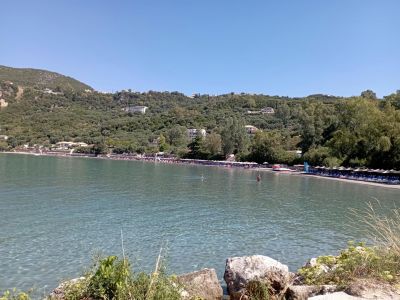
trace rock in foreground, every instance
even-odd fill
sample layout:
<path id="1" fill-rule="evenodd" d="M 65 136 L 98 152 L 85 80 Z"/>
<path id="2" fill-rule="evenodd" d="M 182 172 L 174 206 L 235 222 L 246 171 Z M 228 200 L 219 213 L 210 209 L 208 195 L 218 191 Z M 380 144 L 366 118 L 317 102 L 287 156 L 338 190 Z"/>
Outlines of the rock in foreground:
<path id="1" fill-rule="evenodd" d="M 86 278 L 84 277 L 80 277 L 78 278 L 72 279 L 64 282 L 62 283 L 57 287 L 50 293 L 49 298 L 53 300 L 61 300 L 65 299 L 65 291 L 72 286 L 74 286 L 78 284 L 84 280 Z"/>
<path id="2" fill-rule="evenodd" d="M 304 300 L 309 299 L 309 297 L 320 295 L 324 295 L 329 293 L 333 293 L 336 291 L 337 287 L 334 285 L 319 285 L 321 286 L 315 285 L 292 285 L 294 286 L 289 286 L 286 292 L 285 296 L 286 300 Z"/>
<path id="3" fill-rule="evenodd" d="M 352 296 L 347 294 L 343 292 L 335 292 L 335 293 L 310 297 L 309 300 L 365 300 L 365 298 L 361 298 Z"/>
<path id="4" fill-rule="evenodd" d="M 218 300 L 222 299 L 223 295 L 223 291 L 218 280 L 216 272 L 214 269 L 202 269 L 202 270 L 186 274 L 180 275 L 177 279 L 179 284 L 183 285 L 183 290 L 181 293 L 183 299 L 192 299 L 196 297 L 206 300 Z"/>
<path id="5" fill-rule="evenodd" d="M 267 256 L 256 255 L 252 256 L 227 258 L 224 277 L 230 295 L 232 300 L 240 299 L 243 300 L 249 299 L 246 287 L 251 281 L 257 281 L 265 284 L 268 289 L 271 299 L 278 299 L 282 298 L 291 282 L 293 277 L 289 271 L 287 266 Z"/>
<path id="6" fill-rule="evenodd" d="M 400 300 L 400 296 L 399 292 L 392 286 L 386 283 L 379 282 L 375 282 L 370 280 L 357 280 L 352 283 L 346 288 L 345 292 L 348 294 L 366 299 L 392 300 Z"/>

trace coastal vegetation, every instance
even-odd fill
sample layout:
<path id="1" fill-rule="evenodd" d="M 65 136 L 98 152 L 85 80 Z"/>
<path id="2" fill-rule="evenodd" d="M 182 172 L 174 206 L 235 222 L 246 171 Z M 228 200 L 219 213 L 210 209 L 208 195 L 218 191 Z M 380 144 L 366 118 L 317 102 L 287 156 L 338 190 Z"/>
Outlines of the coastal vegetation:
<path id="1" fill-rule="evenodd" d="M 337 257 L 331 255 L 318 257 L 313 264 L 305 266 L 299 270 L 299 274 L 303 279 L 306 284 L 313 285 L 335 284 L 344 288 L 352 282 L 356 280 L 364 279 L 382 281 L 389 283 L 396 283 L 399 281 L 398 274 L 400 261 L 400 257 L 396 255 L 388 248 L 372 247 L 368 247 L 361 243 L 357 245 L 350 243 L 349 247 L 341 251 Z"/>
<path id="2" fill-rule="evenodd" d="M 110 256 L 96 259 L 94 265 L 82 277 L 69 281 L 63 283 L 58 291 L 44 298 L 51 300 L 59 299 L 68 300 L 94 299 L 111 300 L 177 300 L 181 299 L 180 286 L 175 277 L 166 275 L 165 270 L 161 262 L 157 263 L 156 269 L 153 273 L 149 274 L 142 272 L 134 273 L 128 258 L 125 257 L 121 259 L 115 256 Z M 0 300 L 31 300 L 31 294 L 15 290 L 8 290 L 0 294 Z"/>
<path id="3" fill-rule="evenodd" d="M 157 299 L 164 300 L 177 300 L 181 298 L 179 292 L 179 285 L 174 282 L 174 278 L 166 275 L 163 267 L 159 265 L 151 275 L 141 272 L 136 274 L 132 272 L 131 266 L 127 258 L 120 259 L 115 256 L 110 256 L 98 260 L 90 271 L 77 281 L 72 284 L 65 284 L 63 291 L 65 300 L 94 299 L 121 299 L 144 300 L 153 300 Z M 57 297 L 49 297 L 52 299 Z"/>
<path id="4" fill-rule="evenodd" d="M 378 213 L 379 205 L 379 201 L 376 206 L 369 202 L 365 210 L 357 211 L 353 211 L 353 217 L 366 225 L 366 236 L 375 246 L 366 246 L 365 243 L 358 243 L 350 242 L 348 248 L 341 251 L 338 256 L 321 256 L 310 262 L 299 270 L 299 274 L 306 284 L 335 284 L 344 287 L 344 288 L 354 281 L 362 279 L 369 281 L 384 282 L 394 285 L 399 284 L 400 280 L 400 209 L 396 208 L 392 210 L 390 215 L 383 216 Z"/>
<path id="5" fill-rule="evenodd" d="M 77 151 L 97 154 L 109 152 L 118 153 L 155 153 L 159 152 L 185 157 L 207 159 L 223 159 L 232 154 L 239 160 L 274 163 L 296 164 L 305 160 L 314 165 L 400 169 L 400 90 L 379 100 L 373 91 L 367 90 L 357 97 L 338 97 L 318 94 L 300 98 L 294 98 L 253 94 L 195 95 L 190 97 L 178 92 L 150 92 L 141 93 L 128 90 L 114 93 L 102 93 L 78 87 L 71 83 L 54 86 L 55 81 L 50 85 L 54 90 L 44 92 L 45 81 L 37 79 L 38 84 L 28 75 L 26 80 L 16 81 L 19 76 L 30 72 L 18 70 L 16 77 L 10 75 L 9 69 L 2 67 L 0 73 L 2 97 L 8 102 L 8 106 L 0 110 L 0 135 L 7 135 L 9 140 L 0 142 L 0 150 L 14 149 L 26 144 L 48 146 L 61 141 L 78 141 L 92 145 L 91 149 L 81 149 Z M 126 112 L 122 109 L 134 105 L 149 107 L 145 114 Z M 206 130 L 207 134 L 194 139 L 189 138 L 187 132 L 190 128 Z M 273 108 L 273 113 L 257 113 L 266 107 Z M 246 132 L 245 125 L 252 125 L 257 129 L 250 133 Z M 11 84 L 6 78 L 14 79 L 18 84 Z M 302 158 L 295 153 L 302 150 Z"/>
<path id="6" fill-rule="evenodd" d="M 5 292 L 1 293 L 0 294 L 0 300 L 29 300 L 31 299 L 29 295 L 29 293 L 24 292 L 14 289 L 12 290 L 6 290 Z"/>

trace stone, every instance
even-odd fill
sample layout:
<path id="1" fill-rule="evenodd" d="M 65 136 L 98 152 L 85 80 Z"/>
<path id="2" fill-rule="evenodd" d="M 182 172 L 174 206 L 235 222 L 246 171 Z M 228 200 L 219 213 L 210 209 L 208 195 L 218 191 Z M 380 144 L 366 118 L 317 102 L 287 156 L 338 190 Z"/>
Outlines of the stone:
<path id="1" fill-rule="evenodd" d="M 317 258 L 312 258 L 308 260 L 304 266 L 305 267 L 313 267 L 317 266 L 318 262 L 317 264 Z"/>
<path id="2" fill-rule="evenodd" d="M 7 103 L 4 99 L 0 99 L 0 107 L 4 108 L 8 106 L 8 101 Z"/>
<path id="3" fill-rule="evenodd" d="M 285 297 L 286 297 L 286 300 L 304 300 L 308 299 L 313 296 L 326 294 L 335 292 L 337 290 L 337 286 L 333 285 L 293 285 L 288 287 Z"/>
<path id="4" fill-rule="evenodd" d="M 182 289 L 181 294 L 183 299 L 192 299 L 196 297 L 206 300 L 218 300 L 222 299 L 223 295 L 223 291 L 218 279 L 215 269 L 206 269 L 208 268 L 198 271 L 181 275 L 177 277 L 177 280 L 180 285 L 182 285 Z"/>
<path id="5" fill-rule="evenodd" d="M 61 300 L 65 299 L 65 290 L 66 288 L 77 284 L 81 281 L 85 279 L 85 277 L 81 277 L 73 279 L 63 282 L 50 293 L 49 298 L 53 300 Z"/>
<path id="6" fill-rule="evenodd" d="M 345 290 L 346 293 L 354 296 L 361 297 L 364 299 L 394 300 L 400 299 L 400 296 L 398 292 L 394 287 L 389 285 L 382 282 L 376 282 L 369 280 L 357 280 L 350 284 Z"/>
<path id="7" fill-rule="evenodd" d="M 258 281 L 267 285 L 271 299 L 277 299 L 282 298 L 291 282 L 293 278 L 293 274 L 289 272 L 288 267 L 269 257 L 258 255 L 253 256 L 239 257 L 234 257 L 226 259 L 226 264 L 224 278 L 227 285 L 228 292 L 232 300 L 240 299 L 243 300 L 249 299 L 246 293 L 246 286 L 251 281 Z"/>
<path id="8" fill-rule="evenodd" d="M 311 300 L 361 300 L 364 298 L 356 297 L 352 296 L 343 292 L 336 292 L 330 294 L 314 296 L 307 299 Z"/>

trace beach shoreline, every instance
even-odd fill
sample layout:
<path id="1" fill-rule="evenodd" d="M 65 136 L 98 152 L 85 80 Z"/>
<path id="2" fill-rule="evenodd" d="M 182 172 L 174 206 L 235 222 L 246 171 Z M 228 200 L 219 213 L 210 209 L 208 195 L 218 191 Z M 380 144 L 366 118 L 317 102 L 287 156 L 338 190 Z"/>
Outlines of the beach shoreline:
<path id="1" fill-rule="evenodd" d="M 40 153 L 20 151 L 5 151 L 0 153 L 21 155 L 42 156 L 49 157 L 72 158 L 86 158 L 121 161 L 135 161 L 168 164 L 188 165 L 197 166 L 215 167 L 228 169 L 235 168 L 257 172 L 269 172 L 282 175 L 298 176 L 309 177 L 317 179 L 321 179 L 332 180 L 340 182 L 350 183 L 394 189 L 400 189 L 400 185 L 396 184 L 390 184 L 367 181 L 355 180 L 344 178 L 340 178 L 310 174 L 298 171 L 288 172 L 274 172 L 272 168 L 264 167 L 260 167 L 260 165 L 248 164 L 222 164 L 227 162 L 221 161 L 219 165 L 213 161 L 169 158 L 156 159 L 153 157 L 144 157 L 125 155 L 114 155 L 110 156 L 104 155 L 97 155 L 99 156 L 85 154 L 55 153 L 56 152 L 46 153 Z M 199 163 L 198 161 L 202 161 L 204 163 Z"/>
<path id="2" fill-rule="evenodd" d="M 375 186 L 380 187 L 395 189 L 399 189 L 400 191 L 400 185 L 375 182 L 356 180 L 348 179 L 344 178 L 340 178 L 325 176 L 321 176 L 319 175 L 302 173 L 301 175 L 318 179 L 324 179 L 337 181 L 342 182 L 351 183 L 355 183 L 363 185 Z"/>

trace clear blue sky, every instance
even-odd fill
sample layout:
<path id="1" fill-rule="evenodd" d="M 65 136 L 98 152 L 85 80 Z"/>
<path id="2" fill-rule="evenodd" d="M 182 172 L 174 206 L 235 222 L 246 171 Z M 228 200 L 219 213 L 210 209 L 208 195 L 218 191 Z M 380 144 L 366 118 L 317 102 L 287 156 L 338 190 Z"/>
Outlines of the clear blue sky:
<path id="1" fill-rule="evenodd" d="M 51 70 L 74 77 L 102 91 L 112 91 L 130 88 L 137 91 L 158 90 L 179 91 L 189 94 L 197 92 L 215 94 L 230 92 L 251 92 L 275 95 L 303 96 L 315 93 L 335 94 L 344 96 L 357 95 L 364 89 L 373 89 L 380 97 L 400 89 L 400 0 L 274 0 L 241 1 L 237 0 L 68 0 L 10 0 L 1 2 L 0 47 L 0 64 L 17 67 L 31 67 Z"/>

